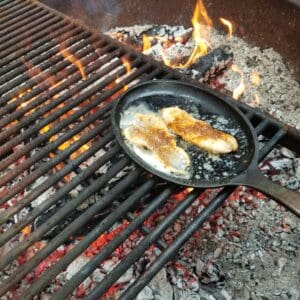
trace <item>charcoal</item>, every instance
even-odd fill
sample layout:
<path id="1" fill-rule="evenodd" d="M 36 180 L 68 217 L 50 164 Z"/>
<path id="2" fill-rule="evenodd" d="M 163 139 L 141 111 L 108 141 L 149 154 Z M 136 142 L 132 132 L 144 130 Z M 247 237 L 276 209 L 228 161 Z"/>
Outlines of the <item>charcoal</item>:
<path id="1" fill-rule="evenodd" d="M 84 202 L 88 203 L 85 208 L 79 206 L 75 209 L 66 217 L 60 222 L 56 225 L 51 228 L 48 232 L 43 235 L 42 239 L 50 239 L 56 236 L 81 215 L 91 205 L 97 200 L 94 199 L 88 199 Z M 113 207 L 108 207 L 110 208 L 105 208 L 100 212 L 94 215 L 92 219 L 91 218 L 86 225 L 78 229 L 75 233 L 74 231 L 73 237 L 85 235 L 99 223 L 103 219 L 113 211 Z M 59 201 L 49 209 L 38 217 L 36 219 L 34 223 L 34 228 L 37 229 L 46 222 L 65 205 L 69 201 L 73 201 L 70 199 L 65 199 Z M 91 198 L 96 198 L 96 195 Z"/>
<path id="2" fill-rule="evenodd" d="M 225 69 L 232 63 L 233 59 L 233 53 L 228 46 L 221 46 L 216 48 L 206 55 L 201 57 L 186 70 L 187 74 L 192 75 L 196 79 L 202 82 L 205 82 L 221 73 Z"/>

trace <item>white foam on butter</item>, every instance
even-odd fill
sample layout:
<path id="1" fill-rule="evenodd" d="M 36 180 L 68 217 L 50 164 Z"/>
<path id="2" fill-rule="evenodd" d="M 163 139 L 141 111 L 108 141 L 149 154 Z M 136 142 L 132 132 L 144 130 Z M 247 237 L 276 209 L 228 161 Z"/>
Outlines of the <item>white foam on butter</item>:
<path id="1" fill-rule="evenodd" d="M 176 177 L 184 178 L 188 178 L 191 176 L 191 172 L 188 167 L 185 171 L 175 170 L 177 171 L 172 170 L 168 170 L 164 164 L 158 159 L 155 154 L 150 151 L 141 148 L 136 146 L 128 140 L 126 138 L 126 143 L 131 147 L 135 154 L 139 156 L 145 163 L 159 171 Z M 136 114 L 147 114 L 147 115 L 151 114 L 159 117 L 159 114 L 151 110 L 151 108 L 145 103 L 141 103 L 137 105 L 129 107 L 127 110 L 122 113 L 120 121 L 120 127 L 122 131 L 129 127 L 136 125 L 137 120 L 136 119 Z"/>
<path id="2" fill-rule="evenodd" d="M 135 106 L 130 106 L 127 110 L 122 113 L 120 121 L 120 128 L 123 130 L 130 126 L 135 125 L 136 120 L 135 115 L 138 114 L 147 114 L 158 115 L 153 111 L 151 110 L 149 106 L 145 103 L 141 103 Z"/>

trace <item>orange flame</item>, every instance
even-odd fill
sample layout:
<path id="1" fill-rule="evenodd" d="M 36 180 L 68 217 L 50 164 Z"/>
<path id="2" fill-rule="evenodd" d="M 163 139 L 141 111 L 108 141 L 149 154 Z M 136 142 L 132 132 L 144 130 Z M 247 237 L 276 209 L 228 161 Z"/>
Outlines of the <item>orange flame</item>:
<path id="1" fill-rule="evenodd" d="M 125 76 L 129 75 L 129 74 L 131 71 L 131 65 L 129 61 L 126 57 L 122 57 L 120 58 L 121 60 L 123 65 L 126 70 L 126 72 Z M 123 90 L 124 91 L 126 91 L 128 89 L 128 85 L 124 85 Z M 117 80 L 118 80 L 117 78 L 116 82 L 117 84 Z"/>
<path id="2" fill-rule="evenodd" d="M 130 73 L 131 69 L 131 65 L 129 61 L 126 57 L 121 57 L 121 59 L 122 63 L 126 70 L 126 75 L 128 75 Z"/>
<path id="3" fill-rule="evenodd" d="M 233 98 L 237 100 L 238 99 L 239 99 L 245 90 L 244 78 L 244 74 L 243 73 L 239 68 L 237 65 L 232 65 L 231 68 L 233 71 L 239 73 L 241 78 L 240 81 L 239 85 L 234 89 L 233 94 Z"/>
<path id="4" fill-rule="evenodd" d="M 26 236 L 28 236 L 31 232 L 31 226 L 30 225 L 26 226 L 25 228 L 23 228 L 21 232 Z"/>
<path id="5" fill-rule="evenodd" d="M 220 19 L 221 23 L 227 27 L 228 31 L 228 37 L 231 38 L 232 36 L 233 31 L 233 27 L 232 23 L 228 20 L 224 18 L 221 17 Z"/>
<path id="6" fill-rule="evenodd" d="M 83 67 L 79 59 L 76 58 L 75 55 L 74 55 L 67 50 L 67 48 L 63 46 L 63 43 L 61 43 L 60 48 L 60 52 L 63 57 L 67 60 L 69 61 L 77 67 L 81 75 L 82 79 L 82 80 L 86 80 L 86 75 Z"/>
<path id="7" fill-rule="evenodd" d="M 207 13 L 206 9 L 202 1 L 203 0 L 198 0 L 195 8 L 192 20 L 191 19 L 193 26 L 194 30 L 193 31 L 193 38 L 195 42 L 195 46 L 188 60 L 185 64 L 180 66 L 185 68 L 195 62 L 195 60 L 204 55 L 207 54 L 209 45 L 207 40 L 205 38 L 210 30 L 212 26 L 212 21 L 209 17 Z M 207 26 L 203 26 L 202 23 L 205 25 Z"/>
<path id="8" fill-rule="evenodd" d="M 149 38 L 146 34 L 143 34 L 142 38 L 143 40 L 143 48 L 142 52 L 144 53 L 149 49 L 151 48 L 151 42 Z"/>
<path id="9" fill-rule="evenodd" d="M 257 73 L 254 69 L 251 74 L 251 80 L 254 85 L 257 86 L 260 84 L 260 80 L 261 80 L 259 75 L 258 72 Z"/>

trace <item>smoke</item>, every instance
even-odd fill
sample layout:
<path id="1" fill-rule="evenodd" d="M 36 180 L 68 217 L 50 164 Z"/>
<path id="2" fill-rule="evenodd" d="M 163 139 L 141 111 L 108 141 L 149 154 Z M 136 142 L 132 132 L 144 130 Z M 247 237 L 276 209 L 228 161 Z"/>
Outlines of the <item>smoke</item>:
<path id="1" fill-rule="evenodd" d="M 69 2 L 71 2 L 72 8 L 76 15 L 83 15 L 84 19 L 86 19 L 88 23 L 99 30 L 103 32 L 111 28 L 111 26 L 115 24 L 115 21 L 118 17 L 121 12 L 121 1 L 117 0 L 73 0 Z"/>

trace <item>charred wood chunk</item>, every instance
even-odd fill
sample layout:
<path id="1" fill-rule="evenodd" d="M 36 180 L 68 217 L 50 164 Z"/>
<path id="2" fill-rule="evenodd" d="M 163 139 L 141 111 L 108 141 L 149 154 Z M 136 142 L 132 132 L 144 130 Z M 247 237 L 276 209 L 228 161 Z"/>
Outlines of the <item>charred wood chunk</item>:
<path id="1" fill-rule="evenodd" d="M 193 78 L 198 80 L 202 82 L 206 82 L 218 75 L 232 63 L 233 59 L 233 53 L 231 49 L 227 46 L 221 46 L 216 48 L 206 55 L 201 57 L 187 69 L 187 74 L 191 74 Z"/>

